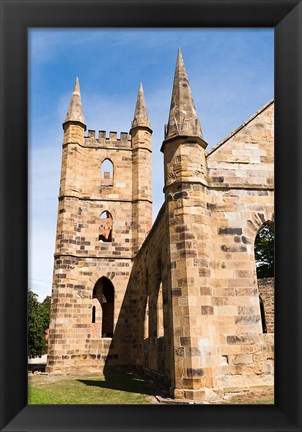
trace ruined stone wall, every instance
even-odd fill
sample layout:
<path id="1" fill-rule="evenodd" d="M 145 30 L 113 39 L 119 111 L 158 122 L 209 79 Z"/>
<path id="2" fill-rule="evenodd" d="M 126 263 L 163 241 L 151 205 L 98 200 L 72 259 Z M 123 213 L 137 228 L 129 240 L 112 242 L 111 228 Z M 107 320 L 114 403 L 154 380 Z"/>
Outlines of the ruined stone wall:
<path id="1" fill-rule="evenodd" d="M 164 371 L 175 397 L 204 400 L 218 400 L 223 393 L 263 388 L 273 384 L 274 359 L 272 338 L 262 333 L 261 318 L 254 252 L 254 242 L 258 231 L 264 222 L 274 219 L 273 164 L 273 106 L 271 102 L 216 148 L 207 154 L 207 167 L 196 168 L 193 161 L 199 160 L 200 146 L 191 143 L 176 143 L 173 149 L 169 142 L 165 154 L 166 201 L 150 234 L 135 259 L 132 274 L 135 288 L 132 300 L 137 307 L 133 324 L 135 345 L 133 359 L 142 370 L 156 376 Z M 165 362 L 164 369 L 159 361 L 161 357 L 156 322 L 159 316 L 155 307 L 158 295 L 159 280 L 163 282 L 164 304 L 164 342 Z M 195 170 L 196 180 L 190 176 L 190 163 Z M 146 337 L 146 315 L 148 319 L 149 337 Z M 204 180 L 199 179 L 199 175 L 205 175 Z"/>
<path id="2" fill-rule="evenodd" d="M 222 361 L 219 370 L 221 386 L 226 390 L 237 387 L 250 388 L 272 383 L 273 362 L 267 357 L 262 334 L 261 318 L 254 253 L 254 244 L 257 233 L 264 222 L 274 220 L 274 202 L 273 181 L 274 177 L 273 156 L 273 104 L 270 103 L 214 149 L 210 151 L 207 158 L 210 202 L 208 206 L 211 211 L 213 251 L 213 266 L 216 279 L 213 286 L 212 297 L 213 312 L 218 318 Z"/>
<path id="3" fill-rule="evenodd" d="M 258 286 L 259 294 L 263 302 L 264 311 L 265 319 L 265 325 L 267 333 L 274 333 L 274 278 L 264 278 L 262 279 L 258 279 Z"/>
<path id="4" fill-rule="evenodd" d="M 129 287 L 132 299 L 132 323 L 131 335 L 135 342 L 132 352 L 132 364 L 142 374 L 169 386 L 171 381 L 171 377 L 174 373 L 172 345 L 173 332 L 171 310 L 171 295 L 169 275 L 171 266 L 168 251 L 167 215 L 165 205 L 163 205 L 153 226 L 142 247 L 134 259 L 131 280 Z"/>
<path id="5" fill-rule="evenodd" d="M 214 189 L 239 188 L 248 188 L 254 190 L 273 190 L 274 185 L 274 104 L 272 100 L 227 137 L 208 152 L 207 156 L 208 174 L 209 186 Z"/>

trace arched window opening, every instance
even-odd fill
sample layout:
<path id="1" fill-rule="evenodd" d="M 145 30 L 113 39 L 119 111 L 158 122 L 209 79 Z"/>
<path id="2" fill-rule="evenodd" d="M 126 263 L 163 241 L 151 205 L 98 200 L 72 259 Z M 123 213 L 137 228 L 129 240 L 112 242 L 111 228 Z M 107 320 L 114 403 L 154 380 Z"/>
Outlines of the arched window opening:
<path id="1" fill-rule="evenodd" d="M 144 340 L 148 339 L 150 336 L 150 331 L 149 312 L 149 304 L 150 300 L 149 293 L 149 279 L 148 270 L 146 270 L 146 272 L 144 276 L 144 284 L 145 306 L 143 310 L 144 315 L 143 316 L 143 323 L 144 327 L 143 330 L 143 334 Z"/>
<path id="2" fill-rule="evenodd" d="M 93 292 L 93 298 L 96 298 L 99 302 L 101 304 L 102 312 L 101 335 L 103 338 L 108 337 L 113 338 L 114 318 L 114 289 L 113 285 L 109 279 L 105 277 L 101 277 L 98 281 L 95 286 Z"/>
<path id="3" fill-rule="evenodd" d="M 158 294 L 157 303 L 157 337 L 163 337 L 164 335 L 164 328 L 163 309 L 163 294 L 162 283 L 160 283 Z"/>
<path id="4" fill-rule="evenodd" d="M 274 277 L 274 223 L 268 221 L 263 224 L 260 228 L 255 239 L 255 247 L 254 245 L 256 267 L 257 277 L 259 279 L 263 278 Z"/>
<path id="5" fill-rule="evenodd" d="M 102 162 L 101 169 L 101 182 L 103 186 L 112 186 L 113 184 L 113 164 L 110 159 L 106 159 Z"/>
<path id="6" fill-rule="evenodd" d="M 145 310 L 144 321 L 144 339 L 148 339 L 149 337 L 149 295 L 147 298 Z"/>
<path id="7" fill-rule="evenodd" d="M 92 323 L 95 323 L 96 321 L 96 308 L 94 305 L 92 308 Z"/>
<path id="8" fill-rule="evenodd" d="M 111 214 L 109 211 L 105 211 L 101 213 L 100 220 L 101 218 L 99 229 L 99 242 L 111 242 L 112 240 L 112 235 L 113 219 Z"/>
<path id="9" fill-rule="evenodd" d="M 260 309 L 261 315 L 262 329 L 263 333 L 267 333 L 267 327 L 266 323 L 265 314 L 264 304 L 262 298 L 259 296 Z"/>

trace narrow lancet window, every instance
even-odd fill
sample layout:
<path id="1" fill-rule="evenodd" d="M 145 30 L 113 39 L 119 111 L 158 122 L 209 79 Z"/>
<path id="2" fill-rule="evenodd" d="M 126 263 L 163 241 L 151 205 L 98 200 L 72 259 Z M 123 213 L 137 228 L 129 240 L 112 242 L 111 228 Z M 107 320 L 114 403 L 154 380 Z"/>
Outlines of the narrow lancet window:
<path id="1" fill-rule="evenodd" d="M 94 305 L 92 308 L 92 323 L 95 323 L 96 321 L 96 308 Z"/>
<path id="2" fill-rule="evenodd" d="M 260 309 L 261 315 L 262 329 L 263 333 L 267 333 L 267 329 L 265 316 L 265 312 L 264 305 L 263 301 L 261 297 L 259 297 Z"/>
<path id="3" fill-rule="evenodd" d="M 144 322 L 144 339 L 147 339 L 149 336 L 149 297 L 148 295 L 145 309 Z"/>
<path id="4" fill-rule="evenodd" d="M 112 186 L 113 184 L 113 164 L 110 159 L 106 159 L 102 162 L 101 169 L 101 184 L 104 186 Z"/>
<path id="5" fill-rule="evenodd" d="M 163 307 L 163 294 L 162 283 L 160 283 L 158 294 L 157 303 L 157 337 L 163 337 L 164 335 L 164 326 Z"/>

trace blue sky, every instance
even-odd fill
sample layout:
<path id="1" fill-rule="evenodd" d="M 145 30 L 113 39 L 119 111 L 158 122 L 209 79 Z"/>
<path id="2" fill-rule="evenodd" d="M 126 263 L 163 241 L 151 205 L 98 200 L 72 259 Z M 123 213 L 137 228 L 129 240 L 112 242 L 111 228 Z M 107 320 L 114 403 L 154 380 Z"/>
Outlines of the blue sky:
<path id="1" fill-rule="evenodd" d="M 209 150 L 273 97 L 274 81 L 274 34 L 272 29 L 30 29 L 28 34 L 29 56 L 29 225 L 29 287 L 39 295 L 40 300 L 51 293 L 53 264 L 63 132 L 62 125 L 68 107 L 76 76 L 80 81 L 83 109 L 88 129 L 124 132 L 129 131 L 134 112 L 139 83 L 143 83 L 148 112 L 153 132 L 152 144 L 153 150 L 153 217 L 155 217 L 163 201 L 163 156 L 160 149 L 163 138 L 164 125 L 168 118 L 177 49 L 181 48 L 196 108 Z"/>

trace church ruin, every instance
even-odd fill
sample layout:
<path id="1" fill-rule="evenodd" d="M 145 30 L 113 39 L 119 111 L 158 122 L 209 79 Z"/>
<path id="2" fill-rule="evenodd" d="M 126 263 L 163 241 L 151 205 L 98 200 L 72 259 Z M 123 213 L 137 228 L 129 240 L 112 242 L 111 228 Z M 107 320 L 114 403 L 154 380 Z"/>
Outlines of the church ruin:
<path id="1" fill-rule="evenodd" d="M 64 133 L 53 283 L 47 372 L 74 372 L 79 371 L 107 373 L 115 368 L 131 370 L 157 381 L 175 398 L 217 402 L 227 392 L 268 388 L 273 385 L 273 281 L 267 281 L 258 288 L 254 253 L 255 236 L 265 222 L 274 222 L 274 102 L 268 103 L 216 146 L 206 152 L 207 146 L 195 108 L 182 56 L 179 49 L 174 79 L 170 112 L 161 149 L 164 160 L 164 202 L 152 226 L 152 201 L 151 130 L 142 85 L 139 89 L 135 112 L 129 133 L 110 132 L 109 138 L 104 131 L 86 130 L 78 80 L 76 81 L 69 108 L 63 125 Z M 266 303 L 269 304 L 268 322 L 264 327 Z"/>

